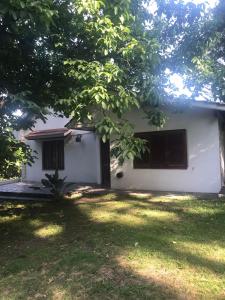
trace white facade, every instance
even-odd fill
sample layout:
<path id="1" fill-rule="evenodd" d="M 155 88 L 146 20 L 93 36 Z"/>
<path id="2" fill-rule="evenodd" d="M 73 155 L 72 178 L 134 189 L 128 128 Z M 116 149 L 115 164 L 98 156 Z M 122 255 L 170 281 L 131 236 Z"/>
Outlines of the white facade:
<path id="1" fill-rule="evenodd" d="M 142 190 L 163 191 L 195 192 L 214 193 L 218 193 L 222 185 L 221 164 L 218 119 L 215 111 L 210 109 L 194 108 L 190 108 L 182 113 L 176 113 L 168 115 L 169 119 L 166 124 L 161 130 L 165 130 L 186 129 L 187 135 L 188 168 L 183 170 L 169 169 L 133 169 L 133 161 L 128 161 L 121 167 L 118 166 L 116 161 L 112 161 L 111 166 L 111 184 L 112 188 L 133 190 L 138 189 Z M 136 132 L 156 131 L 157 129 L 149 126 L 141 113 L 134 111 L 126 117 L 134 122 Z M 117 178 L 116 175 L 119 171 L 123 172 L 123 178 Z"/>
<path id="2" fill-rule="evenodd" d="M 70 182 L 85 183 L 94 183 L 101 184 L 100 163 L 99 140 L 95 133 L 86 131 L 74 130 L 70 139 L 65 139 L 64 158 L 64 170 L 60 170 L 59 173 L 60 177 L 68 176 L 67 177 L 66 181 Z M 29 181 L 39 181 L 45 177 L 45 173 L 51 173 L 54 171 L 47 171 L 42 169 L 42 140 L 30 140 L 25 143 L 30 145 L 32 149 L 38 151 L 36 155 L 38 158 L 32 166 L 27 166 L 25 167 L 23 179 Z M 62 128 L 68 123 L 69 119 L 52 116 L 49 116 L 47 122 L 38 121 L 33 130 L 42 130 L 58 128 Z M 82 137 L 81 142 L 76 142 L 74 135 L 78 134 L 81 133 Z"/>
<path id="3" fill-rule="evenodd" d="M 143 115 L 138 111 L 134 111 L 128 114 L 126 118 L 131 120 L 135 127 L 135 132 L 142 132 L 162 130 L 167 130 L 186 129 L 187 137 L 187 145 L 188 165 L 187 169 L 133 169 L 133 161 L 127 161 L 122 167 L 118 166 L 116 160 L 111 159 L 111 186 L 113 189 L 134 190 L 168 191 L 187 192 L 219 193 L 223 185 L 224 177 L 223 165 L 224 159 L 224 147 L 221 147 L 221 133 L 216 110 L 210 109 L 193 107 L 188 109 L 181 113 L 171 113 L 167 114 L 168 120 L 165 126 L 161 129 L 150 127 Z M 73 135 L 65 144 L 64 154 L 65 160 L 65 169 L 59 172 L 62 177 L 67 176 L 67 182 L 88 183 L 94 183 L 101 184 L 101 167 L 100 142 L 98 136 L 94 133 L 75 130 L 73 134 L 83 133 L 81 143 L 76 142 Z M 39 181 L 43 178 L 45 173 L 51 173 L 51 171 L 42 170 L 42 142 L 35 140 L 26 141 L 34 151 L 35 149 L 38 153 L 38 158 L 31 167 L 27 166 L 24 175 L 24 180 L 31 181 Z M 34 130 L 42 130 L 58 128 L 63 128 L 69 120 L 64 118 L 50 116 L 46 124 L 40 121 L 35 126 Z M 117 178 L 116 174 L 123 171 L 123 178 Z"/>

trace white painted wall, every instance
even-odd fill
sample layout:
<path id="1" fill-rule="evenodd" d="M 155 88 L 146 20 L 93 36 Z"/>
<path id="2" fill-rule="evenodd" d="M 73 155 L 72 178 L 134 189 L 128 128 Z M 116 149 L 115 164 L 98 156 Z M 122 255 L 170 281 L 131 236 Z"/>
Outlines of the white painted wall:
<path id="1" fill-rule="evenodd" d="M 73 135 L 79 133 L 83 134 L 81 142 L 77 143 L 75 140 L 75 136 L 72 136 L 72 138 L 65 142 L 64 154 L 65 160 L 65 169 L 58 172 L 61 177 L 67 176 L 66 181 L 70 182 L 87 183 L 101 183 L 100 166 L 100 162 L 99 139 L 95 133 L 86 132 L 84 131 L 74 130 Z M 32 166 L 26 166 L 24 173 L 23 179 L 29 181 L 39 181 L 43 178 L 45 173 L 53 173 L 50 171 L 42 170 L 42 142 L 30 140 L 26 142 L 28 143 L 34 151 L 35 149 L 38 153 L 38 158 Z M 58 128 L 62 128 L 68 123 L 69 119 L 50 116 L 49 117 L 46 123 L 39 121 L 36 124 L 34 130 L 41 130 Z"/>
<path id="2" fill-rule="evenodd" d="M 218 114 L 219 127 L 220 139 L 220 152 L 221 170 L 221 182 L 222 186 L 224 186 L 225 180 L 225 126 L 223 118 L 223 115 Z"/>
<path id="3" fill-rule="evenodd" d="M 218 120 L 214 111 L 198 108 L 191 108 L 184 113 L 169 114 L 169 119 L 162 130 L 187 129 L 188 164 L 188 169 L 184 170 L 133 169 L 133 163 L 131 160 L 126 162 L 122 167 L 118 167 L 117 163 L 114 159 L 111 164 L 111 182 L 112 188 L 121 189 L 137 189 L 161 191 L 197 192 L 214 193 L 218 193 L 221 188 L 221 175 L 220 156 L 219 135 Z M 141 113 L 134 111 L 127 116 L 135 125 L 135 132 L 154 131 L 158 129 L 149 126 Z M 123 171 L 124 175 L 120 180 L 115 176 L 118 171 Z"/>
<path id="4" fill-rule="evenodd" d="M 122 167 L 118 167 L 117 162 L 112 159 L 111 168 L 111 182 L 112 188 L 121 189 L 136 189 L 166 191 L 195 192 L 217 193 L 220 191 L 222 182 L 220 152 L 218 120 L 214 111 L 198 108 L 192 108 L 184 113 L 170 114 L 166 126 L 160 130 L 187 129 L 188 163 L 188 170 L 175 170 L 133 169 L 133 161 L 127 161 Z M 82 143 L 76 143 L 73 136 L 65 145 L 65 170 L 60 172 L 60 176 L 68 176 L 67 181 L 73 182 L 94 183 L 101 183 L 99 139 L 94 133 L 83 135 Z M 24 179 L 31 181 L 40 181 L 46 172 L 42 170 L 42 141 L 27 141 L 33 149 L 37 151 L 39 157 L 31 167 L 27 166 Z M 158 129 L 149 126 L 141 113 L 136 110 L 126 116 L 134 123 L 136 132 L 154 131 Z M 58 128 L 63 128 L 69 119 L 56 117 L 50 116 L 46 124 L 39 120 L 34 129 L 39 130 Z M 116 173 L 120 171 L 124 171 L 124 177 L 120 179 L 116 178 Z M 75 131 L 76 134 L 81 131 Z"/>

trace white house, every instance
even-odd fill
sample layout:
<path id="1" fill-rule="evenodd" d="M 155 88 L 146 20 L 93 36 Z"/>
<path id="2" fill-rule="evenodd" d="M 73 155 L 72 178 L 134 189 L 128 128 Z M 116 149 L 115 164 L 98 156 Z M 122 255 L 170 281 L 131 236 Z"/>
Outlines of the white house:
<path id="1" fill-rule="evenodd" d="M 66 128 L 69 119 L 50 116 L 46 123 L 38 122 L 33 131 L 25 133 L 25 139 L 32 149 L 37 151 L 38 158 L 32 166 L 26 166 L 23 173 L 23 179 L 27 181 L 39 181 L 43 178 L 45 173 L 49 173 L 58 168 L 61 176 L 67 176 L 67 181 L 80 183 L 101 184 L 117 189 L 190 192 L 219 193 L 224 184 L 224 130 L 223 119 L 225 115 L 225 106 L 220 104 L 199 102 L 195 102 L 181 113 L 167 112 L 168 120 L 163 128 L 158 129 L 148 125 L 147 121 L 139 111 L 132 111 L 126 117 L 134 122 L 136 135 L 147 139 L 151 145 L 151 154 L 146 153 L 142 160 L 138 159 L 126 161 L 123 166 L 119 166 L 116 160 L 109 158 L 109 143 L 103 144 L 94 130 L 87 128 Z"/>
<path id="2" fill-rule="evenodd" d="M 57 168 L 61 177 L 67 176 L 67 182 L 92 183 L 101 184 L 100 159 L 99 150 L 100 141 L 97 135 L 93 131 L 77 130 L 71 130 L 64 127 L 69 121 L 69 119 L 50 115 L 46 123 L 39 121 L 37 122 L 33 131 L 23 133 L 27 144 L 29 144 L 31 148 L 37 152 L 37 158 L 32 166 L 26 165 L 23 170 L 23 180 L 28 181 L 40 181 L 45 175 L 45 173 L 50 173 Z"/>

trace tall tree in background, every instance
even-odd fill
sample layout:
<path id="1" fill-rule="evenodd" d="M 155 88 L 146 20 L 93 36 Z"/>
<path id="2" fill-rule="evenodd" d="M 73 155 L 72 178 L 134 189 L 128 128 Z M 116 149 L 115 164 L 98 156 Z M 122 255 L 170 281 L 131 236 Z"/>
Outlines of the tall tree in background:
<path id="1" fill-rule="evenodd" d="M 162 55 L 162 62 L 161 67 L 165 70 L 167 68 L 173 73 L 180 74 L 190 92 L 190 97 L 193 99 L 199 96 L 211 101 L 225 101 L 225 84 L 224 80 L 225 70 L 225 50 L 224 46 L 225 28 L 225 1 L 219 0 L 217 5 L 212 9 L 206 2 L 201 4 L 195 4 L 191 1 L 185 4 L 181 1 L 167 0 L 157 0 L 157 9 L 154 18 L 154 26 L 162 31 L 159 37 Z M 166 77 L 165 77 L 165 85 L 169 84 Z"/>
<path id="2" fill-rule="evenodd" d="M 42 107 L 43 100 L 40 94 L 43 90 L 44 74 L 47 74 L 49 67 L 48 60 L 44 52 L 38 52 L 37 44 L 42 37 L 47 35 L 52 19 L 54 12 L 50 5 L 51 1 L 13 1 L 3 0 L 0 4 L 0 158 L 1 164 L 0 173 L 0 177 L 8 178 L 20 175 L 21 163 L 32 162 L 33 160 L 31 151 L 24 143 L 17 140 L 14 135 L 14 130 L 18 130 L 22 128 L 26 128 L 32 125 L 35 118 L 44 118 Z M 19 109 L 23 110 L 24 114 L 22 118 L 13 113 Z"/>
<path id="3" fill-rule="evenodd" d="M 185 64 L 187 67 L 187 73 L 192 81 L 192 86 L 194 86 L 197 94 L 202 94 L 204 97 L 204 92 L 210 91 L 208 99 L 206 94 L 206 99 L 213 101 L 220 101 L 225 102 L 225 1 L 220 0 L 217 6 L 212 10 L 203 18 L 196 31 L 191 33 L 189 36 L 189 42 L 186 47 L 181 47 L 181 52 L 187 51 Z M 183 43 L 187 43 L 187 38 Z"/>

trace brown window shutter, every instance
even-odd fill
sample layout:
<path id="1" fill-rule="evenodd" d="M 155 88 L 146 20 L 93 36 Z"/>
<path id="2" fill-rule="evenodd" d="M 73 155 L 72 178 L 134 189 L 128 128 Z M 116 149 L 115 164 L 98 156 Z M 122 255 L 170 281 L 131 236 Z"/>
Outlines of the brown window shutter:
<path id="1" fill-rule="evenodd" d="M 187 169 L 187 143 L 186 130 L 182 129 L 180 130 L 172 130 L 152 132 L 136 133 L 135 136 L 147 140 L 147 145 L 149 149 L 149 152 L 145 152 L 142 156 L 142 158 L 135 158 L 133 164 L 136 169 Z"/>
<path id="2" fill-rule="evenodd" d="M 54 140 L 52 141 L 44 141 L 42 147 L 42 160 L 43 170 L 54 170 L 58 169 L 59 170 L 63 170 L 64 168 L 64 140 Z"/>
<path id="3" fill-rule="evenodd" d="M 146 151 L 143 153 L 141 158 L 137 157 L 134 159 L 133 164 L 134 168 L 138 168 L 142 169 L 149 168 L 150 162 L 150 143 L 151 143 L 149 134 L 147 133 L 136 133 L 135 136 L 136 137 L 146 140 L 147 144 L 146 145 L 149 151 Z"/>
<path id="4" fill-rule="evenodd" d="M 170 134 L 166 136 L 166 154 L 165 152 L 166 158 L 166 165 L 170 168 L 179 168 L 183 169 L 187 168 L 187 146 L 186 131 L 184 130 L 175 130 L 170 132 Z"/>
<path id="5" fill-rule="evenodd" d="M 159 134 L 158 132 L 152 134 L 150 140 L 150 167 L 153 168 L 160 168 L 164 167 L 165 163 L 165 150 L 164 152 L 165 146 L 165 137 L 163 134 Z"/>

